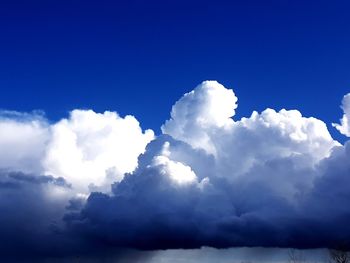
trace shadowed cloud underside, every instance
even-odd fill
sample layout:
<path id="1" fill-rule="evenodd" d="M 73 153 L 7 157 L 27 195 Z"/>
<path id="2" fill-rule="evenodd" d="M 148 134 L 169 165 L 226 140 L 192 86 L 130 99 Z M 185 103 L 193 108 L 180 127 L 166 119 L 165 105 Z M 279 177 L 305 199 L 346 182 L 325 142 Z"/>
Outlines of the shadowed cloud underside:
<path id="1" fill-rule="evenodd" d="M 12 258 L 20 248 L 23 256 L 28 255 L 41 257 L 83 254 L 92 247 L 97 251 L 109 251 L 115 248 L 145 249 L 194 248 L 205 246 L 220 248 L 239 246 L 290 247 L 306 248 L 335 247 L 350 240 L 350 228 L 348 224 L 350 217 L 350 143 L 342 144 L 333 139 L 323 121 L 313 117 L 305 117 L 297 110 L 275 110 L 269 108 L 259 113 L 255 111 L 250 116 L 236 120 L 235 115 L 238 100 L 234 92 L 215 81 L 205 81 L 179 99 L 172 107 L 169 120 L 165 121 L 161 128 L 162 134 L 155 135 L 152 130 L 142 130 L 138 121 L 132 116 L 121 117 L 115 112 L 96 113 L 92 110 L 73 110 L 68 117 L 54 123 L 47 121 L 42 113 L 0 112 L 0 232 L 1 254 Z M 344 114 L 339 124 L 332 124 L 343 134 L 349 137 L 350 100 L 347 94 L 342 103 Z"/>

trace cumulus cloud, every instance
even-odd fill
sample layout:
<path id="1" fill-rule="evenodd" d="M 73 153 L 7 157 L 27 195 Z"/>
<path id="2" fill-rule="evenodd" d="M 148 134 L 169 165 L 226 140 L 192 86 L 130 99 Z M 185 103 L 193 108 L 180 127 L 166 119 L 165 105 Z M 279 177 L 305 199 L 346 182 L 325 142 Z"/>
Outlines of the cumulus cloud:
<path id="1" fill-rule="evenodd" d="M 0 169 L 19 170 L 29 173 L 41 172 L 42 168 L 40 161 L 45 153 L 45 148 L 50 136 L 48 124 L 42 115 L 38 113 L 27 114 L 10 111 L 0 111 Z"/>
<path id="2" fill-rule="evenodd" d="M 243 176 L 260 166 L 265 167 L 266 163 L 281 159 L 289 158 L 293 160 L 293 166 L 298 166 L 298 169 L 310 169 L 321 160 L 329 156 L 332 148 L 340 143 L 332 139 L 324 122 L 313 117 L 305 118 L 298 110 L 287 110 L 283 109 L 278 112 L 272 109 L 267 109 L 260 113 L 254 111 L 250 117 L 235 121 L 230 117 L 234 115 L 237 99 L 232 91 L 226 89 L 215 81 L 205 81 L 192 92 L 185 94 L 173 107 L 171 117 L 162 127 L 163 132 L 178 140 L 188 143 L 192 148 L 204 150 L 208 154 L 214 155 L 215 167 L 211 167 L 212 171 L 216 176 L 223 177 L 233 180 L 239 176 Z M 216 119 L 209 124 L 202 121 L 204 119 Z M 306 182 L 312 180 L 310 174 L 308 179 L 304 177 L 301 181 Z M 219 107 L 218 111 L 211 111 L 210 107 Z M 291 183 L 293 177 L 286 181 Z M 215 112 L 211 118 L 211 112 Z M 220 104 L 221 100 L 225 102 Z M 192 98 L 197 97 L 201 99 Z"/>
<path id="3" fill-rule="evenodd" d="M 235 113 L 237 98 L 232 90 L 227 89 L 222 85 L 215 81 L 204 81 L 201 85 L 197 86 L 194 90 L 184 95 L 180 100 L 176 102 L 171 111 L 171 119 L 167 121 L 161 128 L 163 133 L 170 134 L 173 138 L 181 140 L 188 143 L 197 148 L 203 148 L 211 153 L 215 153 L 215 149 L 211 142 L 205 130 L 217 127 L 225 129 L 225 127 L 233 123 L 231 118 Z"/>
<path id="4" fill-rule="evenodd" d="M 236 100 L 232 91 L 226 93 L 229 103 L 217 104 L 211 103 L 223 94 L 225 88 L 216 82 L 206 81 L 192 92 L 185 94 L 173 107 L 171 117 L 162 128 L 163 133 L 147 146 L 146 152 L 139 159 L 139 167 L 122 181 L 113 185 L 113 191 L 111 195 L 92 193 L 79 216 L 65 218 L 72 229 L 77 227 L 88 234 L 92 240 L 104 239 L 117 246 L 128 246 L 145 249 L 174 248 L 188 248 L 206 246 L 222 247 L 235 246 L 291 246 L 302 247 L 331 246 L 343 239 L 335 230 L 333 239 L 328 240 L 323 237 L 324 231 L 330 232 L 335 221 L 330 219 L 324 227 L 311 234 L 308 230 L 310 226 L 319 226 L 323 224 L 320 210 L 314 210 L 314 206 L 322 204 L 323 200 L 318 196 L 319 181 L 331 176 L 328 161 L 334 158 L 336 162 L 341 161 L 335 152 L 345 148 L 331 137 L 324 122 L 312 117 L 303 117 L 299 111 L 283 109 L 277 112 L 271 109 L 267 109 L 261 113 L 253 112 L 250 117 L 235 121 L 231 118 L 234 114 Z M 336 218 L 346 216 L 341 209 L 333 204 L 333 210 Z M 212 117 L 210 107 L 221 107 Z M 323 187 L 337 187 L 332 184 Z M 121 235 L 122 229 L 129 229 Z M 329 204 L 322 209 L 330 209 Z M 179 171 L 183 177 L 178 176 Z"/>
<path id="5" fill-rule="evenodd" d="M 146 145 L 154 138 L 153 130 L 147 130 L 143 132 L 136 118 L 132 116 L 121 117 L 115 112 L 96 113 L 91 110 L 73 110 L 68 118 L 63 119 L 51 125 L 43 116 L 36 113 L 26 114 L 15 112 L 0 112 L 0 168 L 10 170 L 51 175 L 63 178 L 68 181 L 77 192 L 87 194 L 93 189 L 103 191 L 109 191 L 111 182 L 121 180 L 124 174 L 131 172 L 137 167 L 137 157 L 144 152 Z"/>
<path id="6" fill-rule="evenodd" d="M 154 137 L 153 131 L 149 130 L 143 132 L 137 120 L 132 116 L 121 117 L 115 112 L 96 113 L 91 110 L 73 110 L 69 117 L 51 125 L 41 112 L 24 113 L 5 111 L 0 112 L 0 230 L 2 234 L 0 238 L 0 253 L 2 257 L 8 256 L 8 260 L 19 256 L 16 251 L 20 248 L 22 256 L 28 260 L 27 256 L 45 256 L 65 254 L 74 250 L 73 254 L 80 250 L 81 242 L 63 230 L 63 223 L 62 219 L 65 213 L 75 211 L 82 207 L 90 191 L 95 190 L 109 192 L 111 182 L 120 181 L 126 172 L 132 172 L 137 166 L 137 157 L 144 152 L 146 146 Z"/>
<path id="7" fill-rule="evenodd" d="M 346 204 L 350 201 L 349 154 L 349 143 L 341 144 L 332 138 L 324 122 L 316 118 L 303 116 L 299 111 L 282 109 L 278 111 L 269 108 L 259 113 L 254 111 L 249 118 L 234 119 L 238 101 L 233 91 L 214 81 L 205 81 L 177 101 L 172 108 L 170 118 L 162 127 L 162 133 L 156 137 L 150 129 L 143 132 L 137 120 L 133 116 L 120 117 L 115 112 L 96 113 L 90 110 L 73 110 L 69 117 L 53 124 L 40 117 L 1 117 L 0 124 L 9 139 L 0 139 L 0 145 L 17 146 L 20 150 L 7 155 L 0 150 L 0 167 L 8 171 L 22 171 L 21 176 L 0 175 L 5 178 L 0 189 L 12 189 L 13 180 L 19 180 L 27 185 L 40 186 L 40 200 L 59 200 L 61 217 L 56 216 L 61 235 L 76 241 L 75 249 L 89 246 L 103 248 L 121 247 L 146 249 L 247 246 L 312 247 L 331 247 L 350 238 L 350 229 L 346 226 L 349 219 L 350 210 Z M 345 114 L 341 123 L 335 127 L 341 131 L 346 130 L 346 99 L 342 102 Z M 21 130 L 25 131 L 27 140 L 17 139 Z M 33 171 L 45 176 L 32 177 L 27 174 Z"/>
<path id="8" fill-rule="evenodd" d="M 66 203 L 73 196 L 69 184 L 62 178 L 55 178 L 51 176 L 38 175 L 34 174 L 27 174 L 20 172 L 14 172 L 0 171 L 0 230 L 1 234 L 0 239 L 0 254 L 3 261 L 6 257 L 6 263 L 23 256 L 23 259 L 33 257 L 47 256 L 60 246 L 60 242 L 64 239 L 55 230 L 62 226 L 60 218 L 64 215 Z"/>
<path id="9" fill-rule="evenodd" d="M 340 124 L 333 123 L 332 125 L 336 128 L 339 132 L 348 137 L 350 137 L 350 92 L 343 97 L 341 108 L 343 109 L 344 113 L 343 117 L 340 120 Z"/>
<path id="10" fill-rule="evenodd" d="M 153 131 L 147 129 L 144 134 L 138 122 L 133 116 L 119 117 L 117 113 L 113 112 L 96 113 L 91 110 L 75 110 L 70 113 L 69 119 L 63 119 L 57 123 L 51 126 L 52 137 L 48 144 L 43 162 L 46 174 L 52 174 L 66 178 L 76 188 L 83 192 L 87 192 L 89 187 L 102 187 L 97 189 L 101 190 L 105 187 L 109 188 L 111 181 L 120 181 L 125 173 L 130 173 L 136 168 L 138 156 L 144 152 L 146 146 L 154 137 Z"/>

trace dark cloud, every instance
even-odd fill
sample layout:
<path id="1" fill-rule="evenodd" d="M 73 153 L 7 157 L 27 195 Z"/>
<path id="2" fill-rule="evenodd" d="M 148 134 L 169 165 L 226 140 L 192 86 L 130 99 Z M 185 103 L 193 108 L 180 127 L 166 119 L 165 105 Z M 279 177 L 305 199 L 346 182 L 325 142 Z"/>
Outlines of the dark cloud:
<path id="1" fill-rule="evenodd" d="M 61 177 L 55 178 L 53 176 L 45 175 L 41 175 L 25 174 L 22 172 L 17 172 L 9 171 L 11 172 L 4 173 L 1 177 L 1 181 L 4 183 L 10 183 L 17 184 L 18 186 L 22 184 L 32 184 L 36 185 L 47 184 L 52 184 L 58 186 L 66 187 L 70 188 L 72 186 L 71 185 L 67 183 L 65 179 Z"/>
<path id="2" fill-rule="evenodd" d="M 236 246 L 296 247 L 299 248 L 333 247 L 350 239 L 350 229 L 347 223 L 350 218 L 350 210 L 347 205 L 350 200 L 350 165 L 346 161 L 349 157 L 349 144 L 335 149 L 332 155 L 321 163 L 314 172 L 317 178 L 311 191 L 306 194 L 302 186 L 295 194 L 295 199 L 291 200 L 271 189 L 271 185 L 263 180 L 254 180 L 250 177 L 243 177 L 233 182 L 221 177 L 210 177 L 210 184 L 203 190 L 195 184 L 179 187 L 175 185 L 155 167 L 141 165 L 133 174 L 129 174 L 122 182 L 114 184 L 112 195 L 100 193 L 91 193 L 84 208 L 80 212 L 66 215 L 65 219 L 71 229 L 85 235 L 87 239 L 105 243 L 112 246 L 145 249 L 184 248 L 198 248 L 202 246 L 221 248 Z M 262 176 L 267 172 L 276 171 L 277 167 L 284 167 L 287 171 L 280 170 L 290 176 L 302 171 L 293 171 L 291 161 L 284 158 L 265 165 L 265 171 L 259 164 L 258 175 Z M 147 147 L 147 153 L 139 159 L 141 164 L 146 160 L 150 161 L 148 154 L 155 156 L 160 143 L 155 140 Z"/>
<path id="3" fill-rule="evenodd" d="M 296 110 L 282 110 L 278 112 L 268 109 L 237 121 L 231 118 L 235 113 L 237 97 L 217 82 L 207 81 L 198 86 L 194 91 L 186 94 L 173 107 L 171 117 L 162 128 L 163 133 L 149 143 L 153 136 L 153 131 L 143 133 L 137 121 L 132 117 L 120 118 L 116 113 L 106 112 L 102 115 L 91 111 L 74 111 L 73 117 L 61 121 L 50 128 L 48 124 L 40 124 L 37 119 L 18 123 L 16 118 L 4 121 L 1 127 L 10 135 L 1 139 L 6 148 L 0 149 L 0 167 L 7 170 L 0 170 L 0 255 L 7 261 L 27 260 L 40 261 L 104 260 L 108 262 L 117 259 L 134 262 L 151 253 L 140 253 L 136 250 L 148 250 L 210 247 L 223 248 L 242 246 L 311 248 L 322 247 L 350 247 L 350 207 L 350 142 L 341 145 L 330 136 L 325 123 L 314 118 L 305 118 Z M 22 141 L 17 139 L 24 129 L 27 135 Z M 22 172 L 39 170 L 44 173 Z M 52 175 L 42 175 L 48 171 L 53 171 Z M 49 136 L 53 131 L 55 140 Z M 131 132 L 135 135 L 134 139 L 129 136 Z M 31 151 L 37 148 L 33 157 Z M 342 128 L 347 123 L 344 119 Z"/>
<path id="4" fill-rule="evenodd" d="M 22 257 L 35 259 L 54 258 L 62 261 L 71 259 L 78 255 L 92 259 L 101 254 L 108 258 L 133 258 L 125 252 L 130 249 L 153 250 L 175 248 L 199 248 L 203 246 L 222 248 L 237 246 L 292 247 L 304 248 L 323 247 L 334 247 L 349 240 L 350 230 L 348 226 L 349 214 L 347 203 L 349 199 L 350 165 L 346 161 L 350 156 L 349 144 L 335 148 L 331 156 L 323 160 L 314 170 L 316 178 L 311 191 L 306 192 L 302 187 L 296 194 L 295 199 L 291 200 L 271 189 L 271 185 L 264 180 L 253 180 L 250 176 L 242 177 L 233 182 L 224 177 L 210 176 L 210 183 L 201 188 L 199 184 L 177 185 L 158 167 L 150 165 L 154 157 L 161 153 L 164 142 L 170 142 L 175 152 L 179 150 L 174 148 L 179 147 L 193 157 L 198 155 L 204 158 L 201 151 L 191 149 L 188 145 L 174 140 L 168 136 L 161 136 L 148 145 L 146 153 L 140 157 L 140 167 L 133 173 L 128 175 L 120 182 L 112 185 L 112 194 L 91 193 L 86 202 L 77 197 L 50 202 L 45 195 L 45 190 L 48 185 L 69 190 L 69 185 L 62 180 L 47 176 L 26 175 L 22 173 L 2 172 L 1 179 L 0 226 L 2 235 L 0 239 L 7 242 L 0 249 L 2 256 L 6 258 L 19 257 L 16 253 L 20 249 Z M 281 166 L 290 168 L 292 161 L 284 158 L 265 165 L 265 169 L 259 165 L 252 173 L 260 171 L 262 175 Z M 290 174 L 298 172 L 290 169 Z M 207 156 L 210 163 L 211 157 Z"/>
<path id="5" fill-rule="evenodd" d="M 54 178 L 50 176 L 38 176 L 31 174 L 26 174 L 19 172 L 12 172 L 0 171 L 0 213 L 0 255 L 7 260 L 40 256 L 49 256 L 59 245 L 61 238 L 59 234 L 55 233 L 54 229 L 59 227 L 59 220 L 64 212 L 65 199 L 58 199 L 50 198 L 50 190 L 65 190 L 70 188 L 63 178 Z M 52 189 L 48 188 L 51 184 Z"/>

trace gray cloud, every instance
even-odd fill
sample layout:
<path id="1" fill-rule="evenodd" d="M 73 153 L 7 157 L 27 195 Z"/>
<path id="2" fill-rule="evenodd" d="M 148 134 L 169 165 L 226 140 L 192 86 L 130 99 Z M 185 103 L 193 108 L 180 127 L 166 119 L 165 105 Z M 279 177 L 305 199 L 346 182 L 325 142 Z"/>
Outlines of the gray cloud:
<path id="1" fill-rule="evenodd" d="M 153 133 L 149 131 L 144 133 L 134 117 L 121 118 L 115 113 L 98 114 L 92 111 L 73 111 L 70 117 L 52 125 L 39 118 L 4 118 L 0 123 L 0 131 L 4 133 L 13 132 L 0 140 L 0 144 L 14 150 L 7 157 L 5 151 L 0 151 L 0 219 L 1 241 L 9 240 L 0 249 L 0 253 L 10 258 L 19 249 L 28 255 L 44 258 L 54 257 L 73 258 L 78 255 L 98 256 L 100 252 L 105 255 L 122 256 L 124 249 L 141 249 L 145 250 L 211 247 L 224 248 L 235 246 L 295 247 L 303 248 L 332 247 L 341 244 L 349 245 L 350 229 L 347 225 L 350 215 L 348 204 L 350 200 L 350 143 L 342 145 L 331 137 L 324 122 L 312 117 L 305 117 L 297 110 L 279 110 L 267 109 L 260 113 L 254 111 L 250 117 L 235 120 L 234 116 L 237 105 L 237 99 L 232 91 L 213 81 L 207 81 L 198 86 L 195 90 L 184 95 L 172 108 L 171 117 L 162 127 L 162 133 L 153 140 Z M 17 138 L 23 129 L 27 138 L 36 138 L 31 145 Z M 32 147 L 34 152 L 34 158 L 29 154 Z M 37 167 L 31 173 L 29 167 Z"/>

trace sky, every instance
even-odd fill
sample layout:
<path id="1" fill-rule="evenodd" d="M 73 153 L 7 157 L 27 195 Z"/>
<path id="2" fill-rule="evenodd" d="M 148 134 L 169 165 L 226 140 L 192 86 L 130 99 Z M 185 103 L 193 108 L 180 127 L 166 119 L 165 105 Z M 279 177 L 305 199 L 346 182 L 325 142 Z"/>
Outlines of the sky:
<path id="1" fill-rule="evenodd" d="M 91 108 L 98 111 L 111 110 L 126 114 L 131 114 L 142 120 L 142 126 L 159 132 L 159 127 L 168 116 L 172 103 L 192 87 L 205 80 L 216 80 L 228 87 L 233 88 L 239 97 L 241 106 L 237 116 L 245 116 L 254 110 L 261 111 L 268 107 L 277 108 L 298 109 L 308 116 L 315 116 L 329 122 L 335 122 L 341 112 L 338 103 L 349 87 L 350 35 L 348 12 L 350 5 L 347 1 L 289 1 L 285 0 L 271 1 L 179 1 L 30 1 L 2 1 L 0 13 L 0 85 L 2 92 L 0 99 L 1 108 L 21 111 L 44 110 L 50 120 L 57 120 L 75 108 Z"/>
<path id="2" fill-rule="evenodd" d="M 216 258 L 216 262 L 224 262 L 238 255 L 251 253 L 249 260 L 258 259 L 272 249 L 276 261 L 285 259 L 281 255 L 290 248 L 309 249 L 307 255 L 317 261 L 329 249 L 350 249 L 349 207 L 350 195 L 350 74 L 350 25 L 348 1 L 179 1 L 1 1 L 0 6 L 0 242 L 0 259 L 10 262 L 66 262 L 78 257 L 87 262 L 98 262 L 102 254 L 109 263 L 122 258 L 122 262 L 172 262 L 176 257 L 180 262 L 199 261 L 205 257 Z M 187 259 L 177 257 L 177 253 L 187 255 Z"/>

